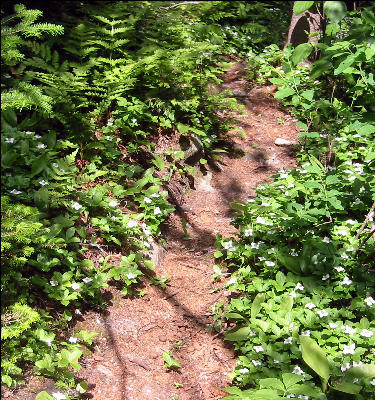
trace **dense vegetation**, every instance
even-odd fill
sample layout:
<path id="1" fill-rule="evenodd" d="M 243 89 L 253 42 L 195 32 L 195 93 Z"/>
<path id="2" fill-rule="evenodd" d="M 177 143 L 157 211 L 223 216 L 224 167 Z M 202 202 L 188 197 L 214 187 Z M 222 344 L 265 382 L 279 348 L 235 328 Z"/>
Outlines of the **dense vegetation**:
<path id="1" fill-rule="evenodd" d="M 226 334 L 240 354 L 229 399 L 302 397 L 333 398 L 335 390 L 356 394 L 357 399 L 366 399 L 373 391 L 374 306 L 373 247 L 374 155 L 374 94 L 375 16 L 370 6 L 331 20 L 318 47 L 321 57 L 310 67 L 298 66 L 314 49 L 311 44 L 279 51 L 290 18 L 288 2 L 191 2 L 174 8 L 172 2 L 67 2 L 59 5 L 59 14 L 37 3 L 44 13 L 24 5 L 4 6 L 1 33 L 2 80 L 1 132 L 2 153 L 2 382 L 11 387 L 22 384 L 22 373 L 31 366 L 36 373 L 54 378 L 68 400 L 86 391 L 86 382 L 75 383 L 74 370 L 81 368 L 82 346 L 91 344 L 96 333 L 82 331 L 70 338 L 58 335 L 81 310 L 105 306 L 100 290 L 114 284 L 125 295 L 130 294 L 138 280 L 154 267 L 147 254 L 163 222 L 174 209 L 167 184 L 171 179 L 184 180 L 194 169 L 184 161 L 185 153 L 175 146 L 174 137 L 195 137 L 203 146 L 202 164 L 220 155 L 222 140 L 232 121 L 222 119 L 218 111 L 236 107 L 234 99 L 211 90 L 225 68 L 225 54 L 247 58 L 249 80 L 280 85 L 276 96 L 300 119 L 302 151 L 298 157 L 302 167 L 294 171 L 281 171 L 273 184 L 258 188 L 258 197 L 245 204 L 237 204 L 238 216 L 234 224 L 241 229 L 242 240 L 223 240 L 219 235 L 217 258 L 225 258 L 234 273 L 227 287 L 244 293 L 227 306 L 225 318 L 236 321 L 238 328 Z M 106 258 L 92 260 L 85 257 L 86 251 L 106 248 L 124 254 L 120 265 L 111 265 Z M 174 144 L 163 151 L 159 143 Z M 45 392 L 38 399 L 54 399 Z M 218 304 L 219 316 L 225 310 Z"/>

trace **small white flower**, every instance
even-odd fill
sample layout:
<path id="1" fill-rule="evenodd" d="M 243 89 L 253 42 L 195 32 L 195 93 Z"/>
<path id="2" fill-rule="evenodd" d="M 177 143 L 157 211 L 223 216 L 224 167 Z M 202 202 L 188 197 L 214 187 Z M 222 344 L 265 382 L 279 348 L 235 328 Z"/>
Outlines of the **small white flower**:
<path id="1" fill-rule="evenodd" d="M 350 219 L 346 221 L 346 223 L 352 225 L 356 224 L 356 221 L 351 219 Z"/>
<path id="2" fill-rule="evenodd" d="M 58 168 L 58 164 L 56 163 L 52 163 L 52 165 L 53 167 Z"/>
<path id="3" fill-rule="evenodd" d="M 53 339 L 52 338 L 48 338 L 43 341 L 49 346 L 51 346 Z"/>
<path id="4" fill-rule="evenodd" d="M 108 141 L 112 141 L 114 139 L 110 136 L 106 136 L 106 138 Z"/>
<path id="5" fill-rule="evenodd" d="M 264 351 L 264 348 L 261 346 L 254 346 L 254 350 L 258 353 Z"/>
<path id="6" fill-rule="evenodd" d="M 133 124 L 136 124 L 137 123 L 137 119 L 135 118 L 133 118 L 132 121 Z"/>
<path id="7" fill-rule="evenodd" d="M 39 181 L 39 183 L 41 186 L 45 186 L 48 185 L 48 182 L 44 180 L 40 180 L 42 181 Z"/>
<path id="8" fill-rule="evenodd" d="M 362 361 L 356 362 L 357 361 L 353 361 L 353 367 L 358 367 L 362 365 L 363 364 Z"/>
<path id="9" fill-rule="evenodd" d="M 39 139 L 42 137 L 39 135 L 35 135 L 34 137 L 35 139 Z"/>
<path id="10" fill-rule="evenodd" d="M 14 140 L 16 139 L 12 138 L 5 138 L 5 143 L 14 143 Z"/>
<path id="11" fill-rule="evenodd" d="M 146 197 L 144 198 L 144 202 L 148 204 L 152 203 L 152 200 L 150 198 Z"/>
<path id="12" fill-rule="evenodd" d="M 229 285 L 236 284 L 237 282 L 237 278 L 235 277 L 231 278 L 227 283 L 227 285 Z"/>
<path id="13" fill-rule="evenodd" d="M 288 338 L 284 340 L 284 344 L 292 344 L 293 340 L 293 337 L 288 337 Z"/>
<path id="14" fill-rule="evenodd" d="M 345 269 L 342 267 L 335 267 L 336 271 L 339 272 L 343 272 Z"/>
<path id="15" fill-rule="evenodd" d="M 291 297 L 296 298 L 297 297 L 297 293 L 295 291 L 291 291 L 289 294 Z"/>
<path id="16" fill-rule="evenodd" d="M 373 378 L 369 383 L 373 386 L 375 386 L 375 378 Z"/>
<path id="17" fill-rule="evenodd" d="M 154 210 L 154 215 L 157 215 L 162 213 L 160 208 L 158 207 L 157 206 Z"/>
<path id="18" fill-rule="evenodd" d="M 344 230 L 345 229 L 341 229 L 337 231 L 337 235 L 346 236 L 348 235 L 348 231 Z"/>
<path id="19" fill-rule="evenodd" d="M 245 229 L 244 234 L 245 237 L 248 237 L 253 235 L 253 229 L 252 229 L 248 228 L 250 229 Z"/>
<path id="20" fill-rule="evenodd" d="M 322 318 L 328 316 L 329 314 L 326 310 L 322 309 L 324 310 L 318 310 L 317 313 L 321 319 Z"/>
<path id="21" fill-rule="evenodd" d="M 13 189 L 9 192 L 15 195 L 21 194 L 23 192 L 15 189 Z"/>
<path id="22" fill-rule="evenodd" d="M 357 330 L 348 325 L 344 325 L 343 324 L 342 329 L 344 329 L 344 333 L 351 335 L 356 333 Z"/>
<path id="23" fill-rule="evenodd" d="M 129 280 L 137 278 L 136 277 L 136 275 L 135 274 L 130 272 L 131 273 L 126 274 L 126 275 Z"/>
<path id="24" fill-rule="evenodd" d="M 50 285 L 54 287 L 54 286 L 58 286 L 60 284 L 56 281 L 51 280 L 50 283 Z"/>
<path id="25" fill-rule="evenodd" d="M 256 220 L 256 223 L 263 224 L 267 224 L 267 221 L 263 218 L 259 216 L 258 216 Z"/>
<path id="26" fill-rule="evenodd" d="M 304 287 L 299 281 L 296 285 L 295 290 L 302 290 L 300 291 L 304 290 Z"/>
<path id="27" fill-rule="evenodd" d="M 76 283 L 72 283 L 71 286 L 72 289 L 75 290 L 81 289 L 80 288 L 80 284 Z"/>
<path id="28" fill-rule="evenodd" d="M 286 396 L 288 398 L 295 398 L 296 396 L 296 395 L 292 393 Z"/>
<path id="29" fill-rule="evenodd" d="M 116 207 L 118 203 L 115 201 L 111 201 L 107 204 L 111 207 Z"/>
<path id="30" fill-rule="evenodd" d="M 235 251 L 236 249 L 236 248 L 233 244 L 232 240 L 230 240 L 226 242 L 223 245 L 224 249 L 231 251 Z"/>
<path id="31" fill-rule="evenodd" d="M 133 228 L 139 225 L 137 223 L 136 221 L 131 219 L 131 221 L 130 219 L 127 225 L 128 228 Z"/>
<path id="32" fill-rule="evenodd" d="M 246 374 L 250 371 L 246 368 L 242 368 L 237 371 L 242 374 Z"/>
<path id="33" fill-rule="evenodd" d="M 256 360 L 251 360 L 254 366 L 260 366 L 262 363 L 260 361 Z"/>
<path id="34" fill-rule="evenodd" d="M 85 284 L 90 283 L 93 279 L 89 277 L 86 277 L 81 280 L 85 283 Z"/>
<path id="35" fill-rule="evenodd" d="M 354 342 L 353 344 L 349 345 L 345 345 L 344 344 L 342 353 L 345 354 L 355 354 L 355 348 L 356 346 Z"/>
<path id="36" fill-rule="evenodd" d="M 310 337 L 310 330 L 306 330 L 308 331 L 304 331 L 300 334 L 303 336 L 304 336 Z"/>
<path id="37" fill-rule="evenodd" d="M 323 276 L 322 277 L 323 282 L 324 281 L 330 278 L 330 276 L 331 275 L 327 274 Z"/>
<path id="38" fill-rule="evenodd" d="M 57 393 L 52 393 L 52 396 L 57 400 L 66 400 L 66 396 L 63 394 L 59 392 L 55 392 Z"/>
<path id="39" fill-rule="evenodd" d="M 273 359 L 273 363 L 276 364 L 280 364 L 280 361 L 275 359 L 274 361 Z"/>
<path id="40" fill-rule="evenodd" d="M 37 146 L 37 148 L 42 149 L 46 147 L 46 145 L 42 143 L 39 143 Z"/>
<path id="41" fill-rule="evenodd" d="M 331 240 L 327 237 L 324 237 L 322 241 L 324 243 L 330 243 Z"/>
<path id="42" fill-rule="evenodd" d="M 31 135 L 35 132 L 28 131 L 24 132 L 27 134 L 25 135 Z"/>
<path id="43" fill-rule="evenodd" d="M 143 244 L 145 247 L 150 248 L 151 246 L 149 242 L 145 241 L 144 240 Z"/>
<path id="44" fill-rule="evenodd" d="M 366 329 L 363 329 L 360 334 L 360 335 L 368 338 L 372 337 L 374 333 L 372 333 L 374 332 Z"/>
<path id="45" fill-rule="evenodd" d="M 371 306 L 375 304 L 375 301 L 371 296 L 367 298 L 363 301 L 365 302 L 367 306 Z"/>
<path id="46" fill-rule="evenodd" d="M 341 371 L 344 372 L 349 369 L 351 368 L 351 367 L 350 363 L 345 363 L 341 365 Z"/>
<path id="47" fill-rule="evenodd" d="M 359 378 L 354 378 L 353 381 L 354 385 L 355 384 L 359 382 Z M 354 363 L 353 364 L 354 366 Z"/>
<path id="48" fill-rule="evenodd" d="M 344 285 L 350 285 L 352 284 L 352 280 L 350 280 L 347 276 L 345 277 L 344 278 L 344 279 L 342 283 Z"/>
<path id="49" fill-rule="evenodd" d="M 298 366 L 295 366 L 292 372 L 293 373 L 299 375 L 304 375 L 304 371 Z"/>
<path id="50" fill-rule="evenodd" d="M 338 324 L 331 322 L 330 321 L 329 326 L 331 329 L 334 329 L 338 327 Z"/>
<path id="51" fill-rule="evenodd" d="M 70 337 L 69 340 L 70 343 L 77 343 L 78 339 L 77 337 Z"/>
<path id="52" fill-rule="evenodd" d="M 312 309 L 316 307 L 316 305 L 315 304 L 310 302 L 311 303 L 308 303 L 304 306 L 307 308 L 311 310 Z"/>
<path id="53" fill-rule="evenodd" d="M 72 206 L 73 209 L 78 210 L 82 208 L 82 205 L 77 202 L 75 202 Z"/>
<path id="54" fill-rule="evenodd" d="M 265 264 L 269 267 L 275 266 L 275 263 L 271 261 L 265 261 Z"/>

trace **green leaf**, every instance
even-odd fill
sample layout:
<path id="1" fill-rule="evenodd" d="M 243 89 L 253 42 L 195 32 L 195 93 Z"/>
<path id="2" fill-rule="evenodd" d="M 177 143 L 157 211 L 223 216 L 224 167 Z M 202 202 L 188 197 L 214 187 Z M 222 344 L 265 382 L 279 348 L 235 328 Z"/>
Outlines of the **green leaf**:
<path id="1" fill-rule="evenodd" d="M 275 93 L 274 97 L 277 99 L 283 99 L 292 95 L 296 92 L 295 91 L 293 88 L 287 87 L 285 88 L 280 89 Z"/>
<path id="2" fill-rule="evenodd" d="M 362 387 L 362 386 L 348 382 L 343 382 L 343 383 L 330 387 L 333 389 L 342 392 L 352 394 L 357 394 L 361 391 Z"/>
<path id="3" fill-rule="evenodd" d="M 2 154 L 1 159 L 1 164 L 3 168 L 7 168 L 11 167 L 14 162 L 18 157 L 16 153 L 12 151 L 7 151 L 6 153 Z"/>
<path id="4" fill-rule="evenodd" d="M 267 388 L 278 389 L 282 391 L 284 391 L 285 390 L 284 385 L 281 381 L 280 379 L 274 378 L 267 378 L 259 380 L 259 384 L 261 388 Z"/>
<path id="5" fill-rule="evenodd" d="M 243 326 L 245 327 L 236 328 L 230 331 L 225 334 L 224 339 L 230 341 L 240 341 L 248 339 L 251 332 L 251 328 L 248 326 Z"/>
<path id="6" fill-rule="evenodd" d="M 156 155 L 154 155 L 154 160 L 152 160 L 153 164 L 161 171 L 165 169 L 165 165 L 164 161 L 160 156 Z"/>
<path id="7" fill-rule="evenodd" d="M 224 316 L 224 318 L 228 319 L 241 320 L 246 320 L 242 315 L 238 313 L 230 312 L 231 313 L 226 313 Z"/>
<path id="8" fill-rule="evenodd" d="M 327 382 L 330 376 L 330 370 L 329 366 L 328 361 L 324 352 L 319 346 L 312 338 L 300 335 L 299 338 L 301 344 L 302 352 L 302 357 L 306 364 L 316 372 L 323 380 Z"/>
<path id="9" fill-rule="evenodd" d="M 303 380 L 304 379 L 303 376 L 301 376 L 291 373 L 283 373 L 282 376 L 283 381 L 285 386 L 287 389 L 291 386 Z"/>
<path id="10" fill-rule="evenodd" d="M 334 75 L 337 75 L 341 73 L 349 67 L 354 63 L 356 58 L 355 55 L 350 55 L 343 60 L 334 71 Z"/>
<path id="11" fill-rule="evenodd" d="M 311 53 L 313 49 L 313 46 L 309 43 L 300 43 L 294 50 L 291 57 L 291 60 L 294 65 L 296 65 L 307 58 Z"/>
<path id="12" fill-rule="evenodd" d="M 48 392 L 44 391 L 40 392 L 35 398 L 35 400 L 55 400 L 55 398 L 51 396 Z"/>
<path id="13" fill-rule="evenodd" d="M 177 131 L 178 129 L 179 133 L 184 134 L 190 131 L 191 131 L 191 127 L 188 126 L 181 123 L 177 123 Z"/>
<path id="14" fill-rule="evenodd" d="M 251 311 L 251 318 L 255 318 L 259 313 L 262 307 L 261 304 L 264 302 L 265 298 L 265 294 L 263 293 L 258 293 L 254 300 L 252 304 Z"/>
<path id="15" fill-rule="evenodd" d="M 253 392 L 249 398 L 249 396 L 243 397 L 243 400 L 282 400 L 283 398 L 284 397 L 280 397 L 276 391 L 271 389 L 260 389 Z"/>
<path id="16" fill-rule="evenodd" d="M 223 253 L 221 251 L 217 251 L 214 253 L 214 257 L 217 258 L 219 258 L 223 256 Z"/>
<path id="17" fill-rule="evenodd" d="M 34 177 L 45 169 L 47 165 L 48 159 L 46 154 L 43 154 L 34 160 L 31 167 L 31 177 Z"/>
<path id="18" fill-rule="evenodd" d="M 310 101 L 313 99 L 314 94 L 314 90 L 306 90 L 301 93 L 301 96 Z"/>
<path id="19" fill-rule="evenodd" d="M 83 382 L 78 383 L 76 387 L 76 390 L 80 393 L 82 394 L 86 392 L 88 388 L 88 386 L 86 381 L 81 381 Z"/>
<path id="20" fill-rule="evenodd" d="M 280 304 L 280 311 L 287 313 L 291 311 L 293 307 L 293 297 L 288 295 L 282 300 L 282 301 Z"/>
<path id="21" fill-rule="evenodd" d="M 375 364 L 364 364 L 362 365 L 357 367 L 353 367 L 348 370 L 346 374 L 351 376 L 354 378 L 366 378 L 370 379 L 374 377 L 375 377 Z"/>
<path id="22" fill-rule="evenodd" d="M 341 1 L 325 1 L 323 6 L 323 10 L 324 12 L 327 16 L 330 21 L 334 22 L 338 22 L 345 17 L 347 9 L 346 6 L 345 2 Z"/>
<path id="23" fill-rule="evenodd" d="M 43 187 L 34 193 L 34 201 L 39 205 L 47 205 L 49 200 L 49 196 L 48 189 L 45 187 Z"/>
<path id="24" fill-rule="evenodd" d="M 294 4 L 293 9 L 293 13 L 297 15 L 301 14 L 309 9 L 315 2 L 316 1 L 295 1 Z"/>

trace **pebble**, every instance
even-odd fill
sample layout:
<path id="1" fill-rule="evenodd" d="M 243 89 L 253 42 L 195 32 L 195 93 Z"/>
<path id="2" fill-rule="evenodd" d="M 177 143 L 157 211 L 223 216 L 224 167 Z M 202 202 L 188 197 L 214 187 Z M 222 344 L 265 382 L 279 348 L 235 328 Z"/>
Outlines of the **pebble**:
<path id="1" fill-rule="evenodd" d="M 275 145 L 282 146 L 288 146 L 293 145 L 291 144 L 293 143 L 288 140 L 281 138 L 276 138 L 275 142 L 274 143 Z"/>

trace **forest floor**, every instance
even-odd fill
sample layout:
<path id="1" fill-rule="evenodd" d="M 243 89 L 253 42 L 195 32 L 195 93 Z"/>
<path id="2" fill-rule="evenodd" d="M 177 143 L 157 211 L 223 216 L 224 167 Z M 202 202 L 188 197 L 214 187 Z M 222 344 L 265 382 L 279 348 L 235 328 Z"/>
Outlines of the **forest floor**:
<path id="1" fill-rule="evenodd" d="M 160 286 L 151 285 L 145 278 L 141 288 L 147 293 L 142 297 L 126 297 L 114 288 L 109 289 L 109 306 L 105 313 L 88 312 L 84 314 L 69 334 L 74 336 L 74 332 L 82 329 L 98 332 L 93 350 L 85 359 L 85 365 L 77 374 L 88 382 L 89 388 L 86 398 L 96 400 L 173 400 L 216 400 L 224 397 L 226 393 L 221 390 L 230 385 L 230 374 L 235 365 L 235 355 L 230 343 L 224 343 L 222 335 L 208 329 L 213 322 L 211 311 L 213 305 L 220 301 L 229 301 L 225 278 L 215 282 L 212 278 L 216 235 L 219 233 L 225 237 L 236 237 L 237 230 L 229 224 L 232 216 L 231 203 L 237 199 L 245 201 L 255 195 L 254 187 L 263 183 L 272 181 L 271 175 L 281 169 L 296 168 L 293 146 L 281 147 L 274 144 L 276 138 L 282 138 L 297 144 L 298 130 L 294 120 L 274 99 L 272 93 L 273 87 L 248 88 L 243 65 L 235 62 L 224 75 L 221 88 L 242 92 L 239 102 L 245 106 L 244 113 L 235 115 L 244 134 L 235 129 L 229 133 L 237 149 L 241 149 L 242 157 L 229 154 L 222 155 L 221 172 L 208 167 L 195 184 L 195 188 L 187 193 L 181 206 L 188 224 L 187 232 L 192 239 L 187 240 L 182 225 L 181 213 L 171 214 L 165 226 L 164 237 L 167 242 L 155 271 L 157 276 L 170 276 L 167 287 L 163 290 Z M 182 366 L 177 370 L 166 370 L 162 354 L 169 350 Z M 58 391 L 52 386 L 48 388 L 48 381 L 34 381 L 33 386 L 37 390 Z M 28 395 L 25 390 L 10 394 L 7 398 L 31 400 L 29 385 Z M 115 262 L 120 255 L 112 255 L 111 262 Z"/>

